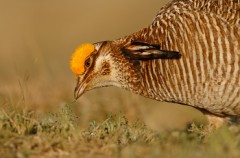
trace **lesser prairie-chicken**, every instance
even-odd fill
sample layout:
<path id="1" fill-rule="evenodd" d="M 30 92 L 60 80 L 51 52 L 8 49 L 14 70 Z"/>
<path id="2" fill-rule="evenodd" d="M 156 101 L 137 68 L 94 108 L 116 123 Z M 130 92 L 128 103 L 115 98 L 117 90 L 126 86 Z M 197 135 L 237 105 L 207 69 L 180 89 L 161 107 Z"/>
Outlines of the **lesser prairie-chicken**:
<path id="1" fill-rule="evenodd" d="M 79 98 L 84 92 L 98 87 L 115 86 L 123 88 L 146 97 L 161 101 L 173 102 L 182 104 L 192 106 L 204 112 L 210 121 L 216 121 L 221 122 L 226 117 L 240 115 L 240 4 L 238 0 L 174 0 L 161 9 L 155 18 L 151 25 L 133 34 L 116 40 L 82 45 L 73 55 L 71 62 L 71 68 L 77 76 L 77 85 L 75 91 L 75 98 Z"/>

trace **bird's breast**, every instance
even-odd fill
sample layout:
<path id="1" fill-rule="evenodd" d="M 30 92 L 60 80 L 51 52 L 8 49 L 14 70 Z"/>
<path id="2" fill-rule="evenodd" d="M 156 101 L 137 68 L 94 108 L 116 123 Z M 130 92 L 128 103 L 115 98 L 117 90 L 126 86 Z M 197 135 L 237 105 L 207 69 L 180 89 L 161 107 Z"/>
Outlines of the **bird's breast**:
<path id="1" fill-rule="evenodd" d="M 152 26 L 148 28 L 148 32 L 141 38 L 151 43 L 160 44 L 161 48 L 165 50 L 172 50 L 179 51 L 182 55 L 181 59 L 173 60 L 158 60 L 140 61 L 142 78 L 141 83 L 142 91 L 142 95 L 158 100 L 162 100 L 176 102 L 190 105 L 206 109 L 214 113 L 240 114 L 240 31 L 239 27 L 231 25 L 216 16 L 209 14 L 204 14 L 186 13 L 175 17 L 175 20 L 168 20 L 154 23 L 155 28 Z"/>

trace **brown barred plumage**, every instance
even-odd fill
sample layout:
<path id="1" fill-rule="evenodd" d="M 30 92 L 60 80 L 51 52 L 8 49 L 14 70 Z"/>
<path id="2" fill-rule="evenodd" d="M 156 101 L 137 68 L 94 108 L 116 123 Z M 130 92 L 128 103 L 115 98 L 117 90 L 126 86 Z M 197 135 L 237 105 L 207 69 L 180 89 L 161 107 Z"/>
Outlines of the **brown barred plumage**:
<path id="1" fill-rule="evenodd" d="M 216 116 L 222 117 L 236 115 L 240 116 L 240 4 L 239 0 L 174 0 L 161 9 L 151 25 L 133 34 L 117 40 L 101 42 L 95 44 L 95 52 L 91 57 L 93 62 L 90 68 L 82 75 L 78 79 L 78 84 L 75 91 L 77 98 L 85 91 L 98 87 L 107 86 L 116 86 L 124 88 L 133 92 L 156 100 L 163 101 L 174 102 L 192 106 Z M 180 57 L 176 52 L 181 53 Z"/>

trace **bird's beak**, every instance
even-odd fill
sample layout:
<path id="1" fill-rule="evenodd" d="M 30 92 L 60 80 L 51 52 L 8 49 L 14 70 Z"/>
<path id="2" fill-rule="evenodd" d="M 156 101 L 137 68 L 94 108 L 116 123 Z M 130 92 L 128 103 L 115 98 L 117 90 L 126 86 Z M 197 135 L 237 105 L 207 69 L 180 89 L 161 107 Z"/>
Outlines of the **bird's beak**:
<path id="1" fill-rule="evenodd" d="M 82 82 L 80 77 L 78 77 L 77 80 L 77 84 L 74 91 L 74 97 L 76 100 L 85 92 L 86 84 L 85 82 Z"/>

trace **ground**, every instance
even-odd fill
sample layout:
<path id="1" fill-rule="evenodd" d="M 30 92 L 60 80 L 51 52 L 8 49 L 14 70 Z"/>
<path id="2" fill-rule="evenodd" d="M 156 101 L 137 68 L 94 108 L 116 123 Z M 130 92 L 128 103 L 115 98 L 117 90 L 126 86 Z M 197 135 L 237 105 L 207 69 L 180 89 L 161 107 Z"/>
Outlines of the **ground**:
<path id="1" fill-rule="evenodd" d="M 15 107 L 8 108 L 0 111 L 0 153 L 1 157 L 15 157 L 19 158 L 26 157 L 96 157 L 102 158 L 109 157 L 123 157 L 127 158 L 138 157 L 149 157 L 153 158 L 162 157 L 178 157 L 182 158 L 193 157 L 203 157 L 208 158 L 215 157 L 224 158 L 228 157 L 235 158 L 240 157 L 240 126 L 231 127 L 225 126 L 211 133 L 205 132 L 201 125 L 190 124 L 184 130 L 170 130 L 162 132 L 157 132 L 150 129 L 142 122 L 138 120 L 130 121 L 121 113 L 115 114 L 109 114 L 106 120 L 100 122 L 96 121 L 89 122 L 88 127 L 82 129 L 78 122 L 78 118 L 73 112 L 70 104 L 66 104 L 58 108 L 59 111 L 47 113 L 43 115 L 38 115 L 33 111 Z"/>

